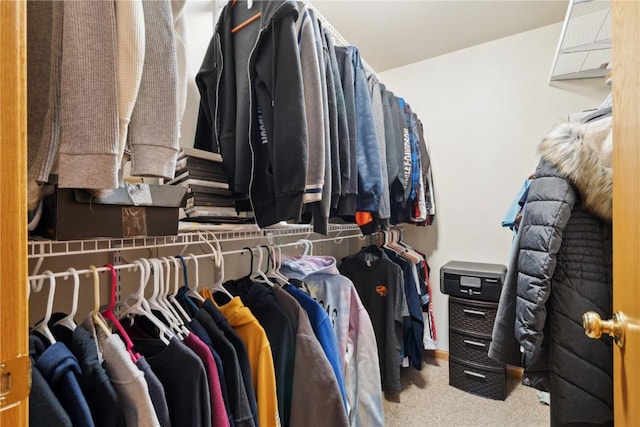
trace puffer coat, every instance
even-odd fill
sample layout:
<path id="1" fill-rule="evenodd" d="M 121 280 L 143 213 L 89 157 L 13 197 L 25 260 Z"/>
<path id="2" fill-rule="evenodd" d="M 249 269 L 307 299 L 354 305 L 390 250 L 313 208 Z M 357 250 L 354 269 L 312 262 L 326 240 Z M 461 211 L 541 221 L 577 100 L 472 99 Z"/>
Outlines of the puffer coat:
<path id="1" fill-rule="evenodd" d="M 531 183 L 523 216 L 500 302 L 489 353 L 491 357 L 506 363 L 512 363 L 513 346 L 519 346 L 522 352 L 523 383 L 551 393 L 551 425 L 611 424 L 613 419 L 612 341 L 608 336 L 596 340 L 586 337 L 582 324 L 582 313 L 593 310 L 608 319 L 612 311 L 612 289 L 610 117 L 589 123 L 567 123 L 553 130 L 540 144 L 542 158 Z"/>

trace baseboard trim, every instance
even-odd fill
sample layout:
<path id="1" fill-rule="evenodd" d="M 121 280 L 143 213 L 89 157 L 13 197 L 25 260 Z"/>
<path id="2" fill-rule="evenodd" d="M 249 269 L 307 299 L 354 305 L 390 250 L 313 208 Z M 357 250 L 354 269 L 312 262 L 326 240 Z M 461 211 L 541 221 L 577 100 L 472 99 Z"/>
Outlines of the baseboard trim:
<path id="1" fill-rule="evenodd" d="M 429 355 L 433 358 L 440 360 L 449 361 L 449 352 L 444 350 L 438 349 L 433 350 L 428 350 L 424 352 Z M 509 365 L 507 365 L 506 368 L 507 375 L 512 378 L 521 379 L 523 374 L 523 369 L 520 367 Z"/>

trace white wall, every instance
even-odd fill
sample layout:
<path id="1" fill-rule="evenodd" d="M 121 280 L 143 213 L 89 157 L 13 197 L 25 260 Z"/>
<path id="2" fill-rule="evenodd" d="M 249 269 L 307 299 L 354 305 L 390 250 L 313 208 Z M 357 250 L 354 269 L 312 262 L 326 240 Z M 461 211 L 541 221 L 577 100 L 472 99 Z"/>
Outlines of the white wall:
<path id="1" fill-rule="evenodd" d="M 406 99 L 422 121 L 432 162 L 436 201 L 436 220 L 434 226 L 424 228 L 407 226 L 404 235 L 407 242 L 428 255 L 438 338 L 438 348 L 448 350 L 448 298 L 439 291 L 440 267 L 450 260 L 483 262 L 507 265 L 512 233 L 501 226 L 502 219 L 525 178 L 533 172 L 537 164 L 536 145 L 547 132 L 571 113 L 598 107 L 609 91 L 603 80 L 595 79 L 549 85 L 548 77 L 562 25 L 555 24 L 381 73 L 380 77 L 387 87 Z"/>

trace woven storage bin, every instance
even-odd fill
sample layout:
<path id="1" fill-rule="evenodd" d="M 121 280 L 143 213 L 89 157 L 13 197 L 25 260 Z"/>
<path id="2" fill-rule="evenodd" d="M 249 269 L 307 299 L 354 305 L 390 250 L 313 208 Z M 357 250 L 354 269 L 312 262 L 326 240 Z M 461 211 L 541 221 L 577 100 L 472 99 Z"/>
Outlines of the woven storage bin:
<path id="1" fill-rule="evenodd" d="M 453 297 L 449 297 L 449 326 L 458 330 L 470 332 L 474 332 L 490 336 L 493 326 L 497 311 L 497 303 L 462 299 Z"/>
<path id="2" fill-rule="evenodd" d="M 450 358 L 449 365 L 449 385 L 461 390 L 484 397 L 496 400 L 504 400 L 506 396 L 506 371 L 504 367 L 496 369 L 489 369 L 481 367 L 471 363 L 463 363 L 453 358 Z"/>
<path id="3" fill-rule="evenodd" d="M 491 339 L 485 336 L 470 334 L 466 334 L 462 331 L 451 328 L 449 335 L 449 344 L 450 354 L 461 360 L 476 363 L 488 368 L 500 368 L 504 365 L 496 361 L 487 355 Z"/>

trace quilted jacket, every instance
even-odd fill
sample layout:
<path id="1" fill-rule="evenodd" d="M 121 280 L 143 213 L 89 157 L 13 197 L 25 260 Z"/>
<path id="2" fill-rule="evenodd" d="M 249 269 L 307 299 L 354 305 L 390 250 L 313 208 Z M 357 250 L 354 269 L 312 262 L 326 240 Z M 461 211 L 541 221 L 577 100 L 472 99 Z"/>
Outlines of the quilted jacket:
<path id="1" fill-rule="evenodd" d="M 608 336 L 595 341 L 585 336 L 582 324 L 582 313 L 593 310 L 605 318 L 610 317 L 612 309 L 611 188 L 611 118 L 607 117 L 588 123 L 566 123 L 557 127 L 540 144 L 541 159 L 530 187 L 522 221 L 515 245 L 496 320 L 489 355 L 506 363 L 511 363 L 514 346 L 522 351 L 523 383 L 551 393 L 551 425 L 574 423 L 608 424 L 613 421 L 612 342 Z"/>

